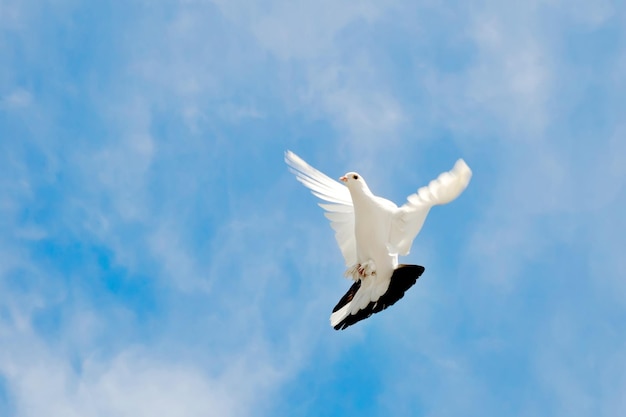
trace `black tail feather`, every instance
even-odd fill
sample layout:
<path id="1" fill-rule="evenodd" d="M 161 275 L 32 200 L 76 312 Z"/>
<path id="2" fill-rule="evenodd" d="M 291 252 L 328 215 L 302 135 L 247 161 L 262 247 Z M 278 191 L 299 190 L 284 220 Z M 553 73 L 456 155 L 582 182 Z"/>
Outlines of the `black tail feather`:
<path id="1" fill-rule="evenodd" d="M 406 291 L 412 287 L 423 273 L 425 268 L 418 265 L 406 265 L 402 264 L 396 268 L 391 278 L 388 290 L 375 302 L 370 302 L 368 306 L 354 314 L 348 316 L 334 327 L 337 330 L 342 330 L 368 317 L 381 311 L 394 304 L 403 297 Z M 334 313 L 351 301 L 361 285 L 360 281 L 356 281 L 335 307 L 333 311 Z"/>

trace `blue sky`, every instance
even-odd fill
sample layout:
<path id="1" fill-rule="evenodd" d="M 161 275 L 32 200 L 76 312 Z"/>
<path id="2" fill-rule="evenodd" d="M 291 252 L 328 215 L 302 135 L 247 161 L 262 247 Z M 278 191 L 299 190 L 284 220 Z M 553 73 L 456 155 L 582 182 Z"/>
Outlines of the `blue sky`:
<path id="1" fill-rule="evenodd" d="M 166 416 L 617 416 L 626 415 L 626 76 L 626 8 L 620 1 L 327 1 L 149 1 L 107 2 L 0 0 L 0 415 L 13 417 Z M 291 176 L 282 160 L 287 148 L 332 177 L 359 170 L 375 193 L 398 202 L 463 157 L 475 172 L 467 191 L 452 204 L 434 209 L 404 262 L 425 265 L 426 273 L 397 305 L 345 331 L 336 333 L 328 324 L 329 312 L 350 284 L 342 276 L 344 265 L 332 233 L 314 197 Z"/>

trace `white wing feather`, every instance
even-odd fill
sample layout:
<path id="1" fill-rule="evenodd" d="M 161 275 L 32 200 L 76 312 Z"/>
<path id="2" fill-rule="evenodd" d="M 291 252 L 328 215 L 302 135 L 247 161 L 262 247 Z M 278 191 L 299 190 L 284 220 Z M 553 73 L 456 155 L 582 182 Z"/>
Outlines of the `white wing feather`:
<path id="1" fill-rule="evenodd" d="M 297 180 L 310 189 L 315 196 L 331 204 L 318 204 L 326 211 L 325 216 L 330 220 L 331 226 L 335 232 L 335 237 L 344 258 L 347 266 L 352 266 L 357 262 L 354 226 L 354 210 L 351 196 L 347 187 L 312 167 L 291 151 L 286 151 L 285 156 L 285 161 L 296 176 Z"/>
<path id="2" fill-rule="evenodd" d="M 417 193 L 409 196 L 406 203 L 394 214 L 390 231 L 389 248 L 390 252 L 408 256 L 413 241 L 421 229 L 431 207 L 448 203 L 458 197 L 467 186 L 473 173 L 463 160 L 459 159 L 451 170 L 441 174 L 427 186 L 420 188 Z"/>

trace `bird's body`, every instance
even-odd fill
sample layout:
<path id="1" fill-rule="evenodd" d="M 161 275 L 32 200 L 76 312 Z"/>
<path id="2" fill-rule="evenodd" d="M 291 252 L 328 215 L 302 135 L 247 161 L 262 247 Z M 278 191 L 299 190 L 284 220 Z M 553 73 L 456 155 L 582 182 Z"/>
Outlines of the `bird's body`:
<path id="1" fill-rule="evenodd" d="M 386 244 L 391 226 L 392 215 L 397 206 L 388 200 L 375 196 L 367 189 L 364 193 L 351 191 L 352 200 L 354 205 L 354 220 L 355 226 L 354 231 L 356 243 L 357 263 L 345 272 L 356 281 L 361 279 L 361 290 L 353 303 L 354 307 L 364 308 L 369 302 L 377 299 L 385 293 L 389 284 L 389 279 L 398 263 L 398 255 L 389 251 Z M 360 273 L 359 267 L 364 268 Z"/>
<path id="2" fill-rule="evenodd" d="M 404 279 L 411 270 L 414 274 L 413 284 L 423 271 L 422 267 L 404 266 L 401 272 L 398 268 L 398 255 L 407 255 L 415 237 L 419 232 L 431 207 L 438 204 L 445 204 L 456 198 L 466 187 L 471 177 L 471 169 L 460 159 L 451 171 L 444 173 L 407 199 L 407 203 L 400 207 L 390 201 L 373 194 L 359 173 L 351 172 L 340 178 L 345 186 L 335 181 L 313 168 L 292 152 L 286 151 L 285 160 L 302 183 L 315 195 L 329 203 L 319 205 L 326 210 L 326 215 L 336 233 L 336 239 L 348 266 L 346 274 L 355 280 L 355 284 L 341 300 L 331 315 L 331 325 L 337 329 L 346 327 L 354 322 L 356 317 L 364 318 L 387 307 L 402 297 L 407 288 L 403 285 L 389 285 L 395 277 Z M 377 305 L 380 300 L 386 300 L 384 306 Z M 387 291 L 400 294 L 394 297 Z M 401 288 L 401 292 L 394 289 Z"/>

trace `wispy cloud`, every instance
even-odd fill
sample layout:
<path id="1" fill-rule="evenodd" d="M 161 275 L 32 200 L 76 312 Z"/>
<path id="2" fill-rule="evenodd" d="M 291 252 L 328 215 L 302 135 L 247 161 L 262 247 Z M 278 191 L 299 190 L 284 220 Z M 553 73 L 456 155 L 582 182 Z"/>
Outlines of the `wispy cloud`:
<path id="1" fill-rule="evenodd" d="M 610 1 L 452 4 L 431 1 L 351 4 L 273 1 L 261 3 L 191 1 L 151 3 L 131 2 L 126 6 L 3 2 L 0 11 L 0 118 L 0 411 L 16 416 L 167 415 L 343 415 L 357 412 L 372 415 L 619 415 L 624 408 L 622 358 L 625 266 L 621 250 L 624 245 L 624 71 L 626 61 L 622 6 Z M 475 172 L 469 188 L 457 202 L 433 211 L 407 262 L 425 264 L 427 273 L 401 303 L 349 331 L 337 334 L 327 326 L 328 311 L 349 284 L 340 279 L 343 264 L 330 230 L 313 198 L 290 177 L 281 160 L 284 148 L 292 148 L 331 176 L 358 168 L 378 192 L 398 202 L 463 156 Z"/>
<path id="2" fill-rule="evenodd" d="M 8 110 L 13 109 L 17 109 L 25 107 L 29 105 L 31 101 L 32 97 L 30 93 L 23 89 L 18 89 L 12 92 L 11 92 L 4 96 L 0 102 L 0 107 Z"/>

